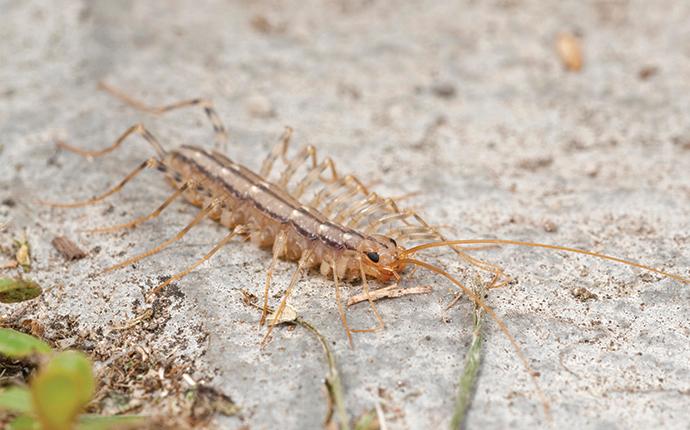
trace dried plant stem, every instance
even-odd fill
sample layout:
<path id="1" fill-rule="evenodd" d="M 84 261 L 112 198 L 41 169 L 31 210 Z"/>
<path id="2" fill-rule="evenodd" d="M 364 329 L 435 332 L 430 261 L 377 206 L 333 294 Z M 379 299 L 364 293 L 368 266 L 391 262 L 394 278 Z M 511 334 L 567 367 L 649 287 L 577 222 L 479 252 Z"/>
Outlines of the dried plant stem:
<path id="1" fill-rule="evenodd" d="M 475 304 L 474 308 L 473 328 L 471 344 L 465 359 L 465 365 L 458 384 L 458 388 L 453 415 L 451 421 L 450 430 L 458 430 L 464 427 L 468 412 L 471 405 L 472 397 L 475 390 L 481 363 L 482 331 L 482 317 L 483 313 L 481 307 Z M 483 287 L 479 287 L 475 293 L 479 296 L 483 296 Z"/>

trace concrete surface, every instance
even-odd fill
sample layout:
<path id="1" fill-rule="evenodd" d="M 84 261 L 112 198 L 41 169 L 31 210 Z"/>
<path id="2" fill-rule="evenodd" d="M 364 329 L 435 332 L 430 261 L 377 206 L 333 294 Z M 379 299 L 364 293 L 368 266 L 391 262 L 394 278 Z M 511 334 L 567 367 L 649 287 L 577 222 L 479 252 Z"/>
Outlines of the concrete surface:
<path id="1" fill-rule="evenodd" d="M 88 274 L 162 241 L 194 216 L 195 209 L 180 203 L 155 222 L 119 236 L 86 234 L 77 229 L 123 222 L 154 208 L 170 192 L 157 174 L 148 173 L 103 205 L 73 210 L 48 209 L 31 203 L 36 197 L 67 201 L 91 196 L 123 176 L 152 151 L 136 141 L 105 158 L 89 162 L 53 147 L 55 137 L 89 148 L 102 148 L 135 121 L 144 121 L 169 148 L 182 143 L 211 145 L 211 130 L 200 111 L 187 110 L 156 118 L 133 111 L 95 88 L 103 78 L 153 103 L 198 96 L 212 97 L 232 136 L 229 156 L 255 168 L 287 124 L 295 127 L 297 143 L 311 142 L 336 160 L 340 169 L 380 183 L 375 190 L 393 195 L 422 191 L 408 203 L 420 208 L 429 220 L 451 226 L 455 238 L 499 237 L 579 246 L 637 260 L 690 277 L 690 3 L 683 1 L 590 1 L 394 2 L 350 1 L 319 2 L 217 1 L 202 2 L 68 1 L 50 3 L 3 0 L 0 4 L 0 200 L 14 199 L 17 204 L 0 206 L 0 219 L 14 220 L 3 241 L 26 230 L 34 255 L 33 277 L 45 286 L 59 286 L 30 311 L 40 321 L 74 317 L 81 330 L 105 330 L 132 317 L 146 290 L 192 261 L 223 236 L 220 228 L 209 223 L 198 228 L 181 244 L 132 268 L 94 278 Z M 491 292 L 487 300 L 506 321 L 532 363 L 552 407 L 555 428 L 690 428 L 690 287 L 625 267 L 578 256 L 508 248 L 480 253 L 519 279 L 517 285 Z M 260 349 L 256 312 L 241 303 L 240 287 L 258 293 L 270 257 L 250 244 L 236 243 L 178 284 L 181 293 L 171 298 L 169 321 L 155 334 L 156 345 L 176 362 L 193 363 L 194 374 L 231 396 L 243 409 L 243 417 L 217 419 L 221 428 L 320 428 L 327 407 L 321 381 L 326 371 L 319 346 L 307 331 L 281 328 L 265 351 Z M 471 304 L 466 301 L 445 313 L 453 290 L 441 280 L 419 270 L 407 285 L 434 285 L 434 293 L 379 303 L 388 328 L 382 333 L 355 336 L 356 349 L 347 348 L 329 281 L 313 275 L 303 282 L 291 303 L 331 341 L 344 377 L 349 415 L 356 417 L 381 402 L 391 429 L 437 428 L 449 423 L 457 380 L 470 338 Z M 530 428 L 547 425 L 532 384 L 505 337 L 489 322 L 480 379 L 467 428 Z M 581 36 L 586 64 L 581 73 L 565 72 L 554 50 L 555 36 L 564 30 Z M 66 234 L 91 253 L 87 259 L 66 264 L 49 243 L 55 234 Z M 354 327 L 374 322 L 365 305 L 349 310 Z M 472 272 L 448 256 L 439 261 L 454 273 L 472 277 Z M 280 263 L 275 283 L 284 287 L 294 266 Z M 582 286 L 598 296 L 582 303 L 571 291 Z"/>

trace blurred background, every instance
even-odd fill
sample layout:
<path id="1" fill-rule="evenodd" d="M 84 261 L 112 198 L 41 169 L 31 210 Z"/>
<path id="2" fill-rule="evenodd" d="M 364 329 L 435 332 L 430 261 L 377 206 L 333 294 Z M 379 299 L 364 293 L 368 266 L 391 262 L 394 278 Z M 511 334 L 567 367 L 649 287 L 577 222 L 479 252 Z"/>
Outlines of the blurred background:
<path id="1" fill-rule="evenodd" d="M 228 156 L 255 169 L 288 124 L 294 128 L 296 143 L 313 143 L 344 172 L 354 172 L 384 194 L 420 193 L 409 204 L 420 209 L 431 221 L 451 226 L 452 237 L 469 238 L 492 236 L 580 246 L 638 260 L 681 273 L 690 266 L 690 1 L 366 1 L 0 1 L 0 197 L 27 204 L 0 206 L 0 216 L 29 231 L 44 283 L 64 283 L 67 295 L 33 311 L 40 318 L 72 315 L 84 331 L 133 316 L 144 289 L 160 274 L 172 274 L 222 236 L 215 226 L 205 226 L 191 242 L 132 271 L 95 281 L 85 275 L 125 251 L 131 255 L 177 230 L 194 211 L 183 207 L 154 225 L 114 238 L 78 234 L 79 222 L 109 225 L 143 214 L 169 193 L 159 177 L 152 174 L 133 185 L 112 210 L 55 211 L 27 206 L 33 197 L 69 201 L 92 195 L 123 176 L 150 153 L 146 147 L 133 142 L 111 156 L 92 163 L 54 149 L 56 138 L 91 149 L 103 147 L 133 123 L 143 121 L 169 149 L 184 143 L 211 147 L 212 132 L 202 112 L 190 109 L 155 118 L 132 110 L 96 88 L 104 80 L 154 105 L 192 97 L 211 98 L 230 133 Z M 687 407 L 689 357 L 688 290 L 660 279 L 641 281 L 639 272 L 599 262 L 512 249 L 488 255 L 520 280 L 518 285 L 492 292 L 489 300 L 517 336 L 537 370 L 559 426 L 588 428 L 683 427 L 690 419 Z M 153 343 L 181 362 L 193 362 L 196 375 L 232 396 L 244 409 L 243 418 L 220 419 L 221 426 L 319 428 L 325 412 L 319 347 L 303 332 L 280 332 L 267 351 L 259 351 L 255 312 L 242 307 L 236 286 L 260 286 L 270 256 L 245 245 L 234 248 L 188 279 L 180 304 Z M 414 283 L 437 285 L 432 295 L 380 304 L 388 328 L 382 333 L 358 337 L 355 351 L 346 347 L 328 281 L 312 276 L 293 303 L 331 339 L 342 363 L 350 416 L 358 416 L 383 404 L 390 428 L 435 428 L 449 423 L 457 377 L 470 338 L 471 304 L 466 302 L 448 313 L 443 310 L 452 295 L 439 281 L 421 274 Z M 483 369 L 467 428 L 528 428 L 545 423 L 531 383 L 504 337 L 490 323 Z M 86 248 L 99 247 L 100 253 L 65 270 L 49 246 L 49 232 L 68 233 Z M 603 299 L 581 304 L 569 291 L 582 284 Z M 350 312 L 356 326 L 370 325 L 365 307 Z M 283 265 L 277 281 L 285 284 L 292 266 Z M 448 269 L 466 270 L 451 260 Z"/>

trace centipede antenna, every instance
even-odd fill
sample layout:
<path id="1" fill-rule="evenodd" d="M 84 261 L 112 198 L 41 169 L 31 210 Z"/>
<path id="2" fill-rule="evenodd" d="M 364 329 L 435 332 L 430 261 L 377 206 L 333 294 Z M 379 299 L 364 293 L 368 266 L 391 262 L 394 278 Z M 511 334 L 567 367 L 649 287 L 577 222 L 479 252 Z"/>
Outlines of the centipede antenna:
<path id="1" fill-rule="evenodd" d="M 506 323 L 497 315 L 493 309 L 489 306 L 476 294 L 444 270 L 433 265 L 416 259 L 404 258 L 400 262 L 416 265 L 426 269 L 444 277 L 454 284 L 471 300 L 479 306 L 493 319 L 510 342 L 523 365 L 529 374 L 542 403 L 543 410 L 548 420 L 551 421 L 550 409 L 550 405 L 545 395 L 541 389 L 536 376 L 537 374 L 531 367 L 527 358 L 519 345 L 508 329 Z"/>
<path id="2" fill-rule="evenodd" d="M 415 254 L 421 250 L 444 246 L 461 245 L 509 245 L 531 247 L 549 249 L 580 254 L 611 261 L 653 272 L 686 284 L 690 284 L 690 279 L 658 269 L 632 261 L 595 252 L 569 247 L 539 243 L 496 239 L 472 239 L 468 240 L 457 240 L 433 242 L 416 246 L 408 249 L 403 252 L 404 257 Z"/>

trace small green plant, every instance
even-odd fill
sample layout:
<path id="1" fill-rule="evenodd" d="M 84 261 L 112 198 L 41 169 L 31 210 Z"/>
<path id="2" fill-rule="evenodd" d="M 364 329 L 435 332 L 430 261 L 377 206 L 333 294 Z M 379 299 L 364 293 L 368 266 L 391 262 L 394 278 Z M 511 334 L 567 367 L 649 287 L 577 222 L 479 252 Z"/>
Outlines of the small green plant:
<path id="1" fill-rule="evenodd" d="M 17 303 L 33 299 L 37 297 L 42 293 L 42 289 L 37 283 L 20 277 L 15 279 L 5 278 L 0 278 L 0 303 Z"/>
<path id="2" fill-rule="evenodd" d="M 38 370 L 31 378 L 28 386 L 11 386 L 0 389 L 0 409 L 9 417 L 9 421 L 0 420 L 0 424 L 6 421 L 7 430 L 104 430 L 116 427 L 120 428 L 140 422 L 142 418 L 137 416 L 99 416 L 81 414 L 93 396 L 96 383 L 90 361 L 83 353 L 76 351 L 55 352 L 43 341 L 32 336 L 5 328 L 0 328 L 0 355 L 13 360 L 29 360 L 40 363 Z"/>

